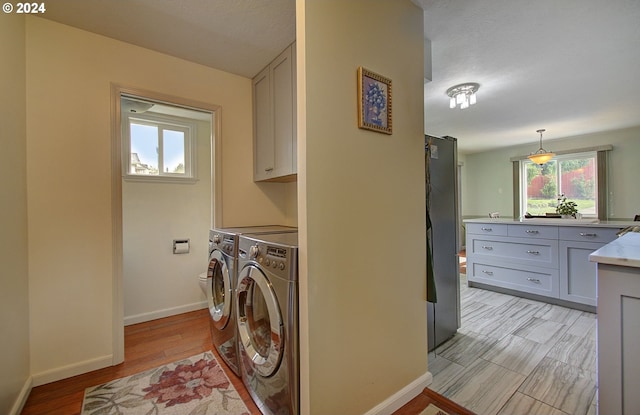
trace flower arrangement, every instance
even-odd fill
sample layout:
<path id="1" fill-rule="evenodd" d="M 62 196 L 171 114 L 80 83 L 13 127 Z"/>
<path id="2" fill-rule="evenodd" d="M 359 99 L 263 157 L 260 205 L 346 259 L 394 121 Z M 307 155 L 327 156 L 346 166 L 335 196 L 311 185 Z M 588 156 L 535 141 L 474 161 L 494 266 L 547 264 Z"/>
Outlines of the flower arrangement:
<path id="1" fill-rule="evenodd" d="M 558 204 L 556 208 L 556 213 L 565 216 L 570 216 L 575 218 L 578 211 L 576 203 L 572 201 L 568 201 L 564 194 L 558 195 Z"/>

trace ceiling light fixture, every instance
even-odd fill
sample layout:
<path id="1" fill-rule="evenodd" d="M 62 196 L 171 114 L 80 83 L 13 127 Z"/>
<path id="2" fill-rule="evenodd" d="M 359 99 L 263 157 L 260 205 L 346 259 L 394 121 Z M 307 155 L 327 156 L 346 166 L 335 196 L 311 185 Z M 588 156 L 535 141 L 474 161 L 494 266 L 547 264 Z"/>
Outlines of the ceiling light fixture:
<path id="1" fill-rule="evenodd" d="M 154 103 L 133 99 L 125 98 L 127 97 L 122 97 L 121 102 L 121 109 L 126 112 L 135 113 L 143 113 L 147 111 L 154 106 Z"/>
<path id="2" fill-rule="evenodd" d="M 460 109 L 464 109 L 476 103 L 476 93 L 478 90 L 480 85 L 477 83 L 466 83 L 462 84 L 456 85 L 447 90 L 446 93 L 450 98 L 450 108 L 454 108 L 458 105 L 460 105 Z"/>
<path id="3" fill-rule="evenodd" d="M 555 156 L 555 153 L 543 149 L 542 144 L 542 134 L 547 130 L 543 129 L 536 130 L 540 135 L 540 148 L 536 152 L 529 155 L 528 157 L 532 162 L 537 164 L 541 166 L 550 160 Z"/>

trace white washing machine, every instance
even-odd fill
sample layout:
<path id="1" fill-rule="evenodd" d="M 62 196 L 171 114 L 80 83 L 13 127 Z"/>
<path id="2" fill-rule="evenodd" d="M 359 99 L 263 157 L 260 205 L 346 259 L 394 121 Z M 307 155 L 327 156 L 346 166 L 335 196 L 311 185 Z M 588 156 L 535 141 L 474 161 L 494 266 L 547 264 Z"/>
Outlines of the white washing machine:
<path id="1" fill-rule="evenodd" d="M 280 232 L 297 232 L 295 227 L 275 226 L 260 226 L 211 229 L 209 233 L 209 259 L 207 271 L 205 276 L 200 275 L 200 284 L 207 298 L 210 317 L 210 325 L 213 344 L 219 354 L 236 375 L 241 376 L 238 363 L 237 328 L 235 317 L 235 291 L 237 279 L 237 250 L 238 236 L 243 233 L 266 234 Z"/>
<path id="2" fill-rule="evenodd" d="M 239 270 L 236 294 L 239 355 L 242 379 L 255 403 L 265 415 L 293 415 L 299 413 L 299 346 L 298 313 L 298 233 L 284 233 L 282 234 L 256 235 L 249 234 L 241 235 L 238 242 Z"/>

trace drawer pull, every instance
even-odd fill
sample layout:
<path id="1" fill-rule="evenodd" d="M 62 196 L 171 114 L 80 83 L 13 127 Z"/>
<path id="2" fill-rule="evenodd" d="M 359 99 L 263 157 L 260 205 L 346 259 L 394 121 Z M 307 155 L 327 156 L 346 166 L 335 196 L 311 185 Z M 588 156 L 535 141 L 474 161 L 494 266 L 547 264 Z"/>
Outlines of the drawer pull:
<path id="1" fill-rule="evenodd" d="M 493 250 L 493 247 L 491 246 L 482 246 L 483 249 L 488 250 Z"/>
<path id="2" fill-rule="evenodd" d="M 528 276 L 527 281 L 533 282 L 537 284 L 540 284 L 541 283 L 540 279 L 538 279 L 529 277 Z"/>
<path id="3" fill-rule="evenodd" d="M 482 231 L 491 232 L 492 230 L 492 228 L 490 228 L 482 227 L 481 229 Z"/>
<path id="4" fill-rule="evenodd" d="M 597 237 L 597 234 L 593 233 L 586 233 L 582 232 L 581 231 L 580 236 L 587 237 Z"/>
<path id="5" fill-rule="evenodd" d="M 266 171 L 264 172 L 270 172 L 274 170 L 274 168 L 272 167 L 267 168 L 263 169 Z"/>
<path id="6" fill-rule="evenodd" d="M 535 255 L 539 255 L 540 254 L 539 251 L 526 250 L 528 251 L 525 251 L 529 254 Z"/>
<path id="7" fill-rule="evenodd" d="M 492 271 L 482 270 L 482 274 L 483 273 L 490 276 L 494 275 L 494 273 Z"/>
<path id="8" fill-rule="evenodd" d="M 528 234 L 537 234 L 540 232 L 537 230 L 526 230 L 525 232 Z"/>

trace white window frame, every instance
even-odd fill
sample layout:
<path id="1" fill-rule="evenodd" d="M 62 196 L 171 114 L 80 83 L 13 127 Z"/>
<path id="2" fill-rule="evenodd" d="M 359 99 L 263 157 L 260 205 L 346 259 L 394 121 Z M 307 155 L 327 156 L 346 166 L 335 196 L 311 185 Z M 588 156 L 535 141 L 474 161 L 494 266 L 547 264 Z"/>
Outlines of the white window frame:
<path id="1" fill-rule="evenodd" d="M 581 151 L 583 152 L 567 153 L 555 156 L 553 159 L 557 164 L 557 169 L 560 169 L 560 163 L 564 160 L 570 160 L 582 158 L 593 158 L 594 162 L 594 169 L 595 205 L 595 214 L 582 214 L 582 217 L 587 218 L 598 218 L 599 212 L 598 199 L 599 201 L 598 170 L 598 156 L 597 151 Z M 520 188 L 520 216 L 524 218 L 527 208 L 527 190 L 528 186 L 527 181 L 527 166 L 534 163 L 527 159 L 522 159 L 520 162 L 519 174 Z M 557 189 L 561 194 L 562 190 Z"/>
<path id="2" fill-rule="evenodd" d="M 150 114 L 151 113 L 123 113 L 122 131 L 123 143 L 123 176 L 125 180 L 136 181 L 168 182 L 181 183 L 195 183 L 197 180 L 197 170 L 196 161 L 197 159 L 196 124 L 185 120 L 185 119 L 168 115 Z M 131 173 L 131 141 L 130 132 L 132 123 L 153 126 L 159 128 L 158 153 L 158 175 Z M 184 133 L 185 141 L 185 173 L 163 172 L 163 144 L 160 138 L 162 136 L 161 131 L 166 130 L 180 131 Z"/>

